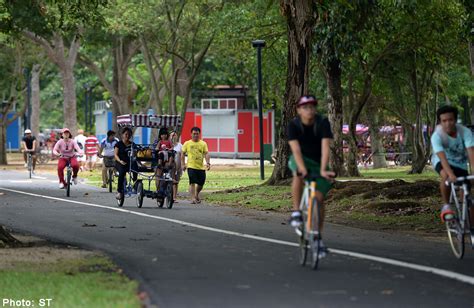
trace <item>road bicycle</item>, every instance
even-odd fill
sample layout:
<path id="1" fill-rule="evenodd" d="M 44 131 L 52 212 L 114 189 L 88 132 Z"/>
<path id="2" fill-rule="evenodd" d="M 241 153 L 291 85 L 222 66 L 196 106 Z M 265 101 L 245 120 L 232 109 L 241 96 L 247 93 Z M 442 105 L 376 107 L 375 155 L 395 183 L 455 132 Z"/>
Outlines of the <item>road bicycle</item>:
<path id="1" fill-rule="evenodd" d="M 311 261 L 310 264 L 313 269 L 317 269 L 320 258 L 323 252 L 321 232 L 321 221 L 322 209 L 316 198 L 316 189 L 317 185 L 316 180 L 322 177 L 319 175 L 310 175 L 305 178 L 305 184 L 300 204 L 300 210 L 302 214 L 303 222 L 300 227 L 294 229 L 298 235 L 299 247 L 299 264 L 305 267 L 307 259 L 308 251 L 310 252 Z"/>
<path id="2" fill-rule="evenodd" d="M 26 154 L 27 156 L 27 168 L 29 175 L 30 180 L 32 178 L 33 168 L 33 156 L 31 152 L 29 151 L 28 150 Z"/>
<path id="3" fill-rule="evenodd" d="M 474 210 L 470 193 L 470 180 L 474 180 L 474 176 L 467 176 L 465 177 L 458 177 L 454 183 L 446 181 L 445 184 L 450 187 L 451 192 L 450 195 L 450 200 L 449 204 L 455 213 L 453 219 L 446 221 L 446 228 L 451 248 L 454 254 L 458 259 L 462 259 L 464 255 L 466 236 L 471 244 L 471 248 L 474 249 L 474 235 L 470 225 L 470 218 L 469 213 Z M 462 204 L 458 197 L 458 192 L 462 192 Z"/>

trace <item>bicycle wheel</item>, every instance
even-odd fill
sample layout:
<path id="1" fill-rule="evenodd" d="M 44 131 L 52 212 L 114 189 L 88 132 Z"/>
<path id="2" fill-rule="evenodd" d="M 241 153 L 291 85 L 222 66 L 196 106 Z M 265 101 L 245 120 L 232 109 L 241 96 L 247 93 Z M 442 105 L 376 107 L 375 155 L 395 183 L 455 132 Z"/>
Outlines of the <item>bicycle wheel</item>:
<path id="1" fill-rule="evenodd" d="M 109 168 L 108 171 L 108 179 L 107 177 L 108 182 L 109 192 L 112 192 L 113 190 L 113 182 L 114 172 L 112 168 Z"/>
<path id="2" fill-rule="evenodd" d="M 40 153 L 38 153 L 37 156 L 37 160 L 38 164 L 47 164 L 50 158 L 48 154 Z"/>
<path id="3" fill-rule="evenodd" d="M 446 227 L 451 248 L 454 254 L 458 259 L 462 259 L 464 254 L 464 233 L 457 218 L 453 219 L 453 220 L 446 222 Z"/>
<path id="4" fill-rule="evenodd" d="M 466 228 L 468 235 L 467 235 L 470 241 L 471 247 L 471 249 L 474 249 L 474 225 L 473 227 L 474 222 L 471 222 L 470 219 L 471 216 L 470 215 L 471 211 L 474 211 L 472 200 L 473 199 L 468 199 L 467 213 L 466 216 Z"/>
<path id="5" fill-rule="evenodd" d="M 165 193 L 164 203 L 165 203 L 167 208 L 170 209 L 172 208 L 174 200 L 173 199 L 173 193 L 172 182 L 167 181 L 166 184 L 167 185 Z"/>
<path id="6" fill-rule="evenodd" d="M 127 181 L 125 177 L 123 185 L 123 191 L 121 195 L 121 198 L 117 199 L 117 203 L 118 207 L 122 207 L 124 203 L 125 198 L 125 194 L 127 187 Z"/>
<path id="7" fill-rule="evenodd" d="M 68 167 L 66 179 L 66 191 L 67 197 L 70 197 L 71 178 L 71 171 Z"/>
<path id="8" fill-rule="evenodd" d="M 454 254 L 458 259 L 462 259 L 464 254 L 464 231 L 459 220 L 462 216 L 459 209 L 453 204 L 451 204 L 451 208 L 455 209 L 455 215 L 454 219 L 446 222 L 446 227 L 451 248 Z"/>
<path id="9" fill-rule="evenodd" d="M 162 180 L 161 179 L 159 186 L 160 187 L 157 192 L 157 205 L 160 209 L 161 208 L 164 206 L 165 202 L 165 195 L 162 193 L 164 189 L 163 188 L 164 182 L 166 185 L 166 182 Z"/>
<path id="10" fill-rule="evenodd" d="M 305 215 L 303 215 L 303 222 L 300 228 L 301 228 L 301 234 L 300 234 L 298 239 L 299 243 L 299 262 L 301 266 L 305 266 L 307 258 L 308 246 L 308 241 L 306 240 L 306 236 Z"/>
<path id="11" fill-rule="evenodd" d="M 29 175 L 30 180 L 32 177 L 32 158 L 31 154 L 28 154 L 28 159 L 27 163 Z"/>
<path id="12" fill-rule="evenodd" d="M 318 268 L 320 256 L 321 244 L 321 238 L 319 230 L 320 228 L 320 214 L 321 216 L 320 208 L 318 204 L 316 199 L 313 199 L 311 204 L 312 208 L 312 218 L 311 216 L 312 224 L 312 233 L 308 235 L 310 249 L 311 253 L 311 265 L 312 269 L 316 270 Z"/>
<path id="13" fill-rule="evenodd" d="M 140 180 L 137 184 L 136 191 L 137 192 L 136 199 L 136 203 L 138 208 L 141 208 L 143 204 L 144 194 L 143 188 L 143 184 Z"/>

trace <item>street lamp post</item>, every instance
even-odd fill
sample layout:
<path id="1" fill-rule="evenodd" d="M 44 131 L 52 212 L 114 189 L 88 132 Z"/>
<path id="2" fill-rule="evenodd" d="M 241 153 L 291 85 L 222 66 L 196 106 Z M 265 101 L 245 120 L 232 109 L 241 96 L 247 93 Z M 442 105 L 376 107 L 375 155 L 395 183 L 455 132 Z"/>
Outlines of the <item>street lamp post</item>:
<path id="1" fill-rule="evenodd" d="M 89 115 L 88 108 L 89 108 L 88 103 L 88 99 L 89 85 L 88 83 L 84 83 L 83 88 L 84 86 L 84 113 L 85 127 L 85 131 L 88 132 L 88 113 Z"/>
<path id="2" fill-rule="evenodd" d="M 259 130 L 260 152 L 260 174 L 261 180 L 264 180 L 264 159 L 263 136 L 263 111 L 262 88 L 262 83 L 261 60 L 261 50 L 265 45 L 265 40 L 252 40 L 252 46 L 257 49 L 257 76 L 258 98 L 259 124 Z"/>
<path id="3" fill-rule="evenodd" d="M 31 115 L 32 111 L 31 100 L 31 76 L 30 76 L 28 68 L 24 68 L 24 73 L 26 81 L 27 89 L 27 94 L 26 103 L 27 105 L 26 114 L 24 118 L 26 120 L 24 121 L 25 129 L 31 129 Z"/>

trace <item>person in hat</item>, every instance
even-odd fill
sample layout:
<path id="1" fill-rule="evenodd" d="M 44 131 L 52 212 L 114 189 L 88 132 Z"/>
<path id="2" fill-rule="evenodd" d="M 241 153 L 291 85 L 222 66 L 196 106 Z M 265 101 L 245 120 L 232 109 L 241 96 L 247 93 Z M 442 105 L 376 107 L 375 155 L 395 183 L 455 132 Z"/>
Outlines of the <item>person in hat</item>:
<path id="1" fill-rule="evenodd" d="M 321 177 L 316 180 L 317 185 L 316 198 L 319 204 L 324 205 L 324 201 L 325 197 L 332 186 L 331 180 L 336 174 L 328 170 L 330 147 L 330 143 L 333 137 L 329 121 L 317 113 L 316 108 L 318 102 L 314 95 L 301 96 L 296 104 L 298 116 L 289 123 L 287 132 L 289 145 L 292 153 L 289 159 L 288 166 L 293 171 L 292 189 L 293 211 L 290 220 L 291 227 L 299 228 L 302 224 L 302 214 L 299 208 L 304 186 L 304 180 L 307 175 L 320 175 Z M 321 221 L 321 228 L 323 227 L 324 215 L 324 207 L 322 206 Z M 326 248 L 321 250 L 325 252 Z"/>
<path id="2" fill-rule="evenodd" d="M 25 167 L 27 167 L 28 166 L 27 161 L 27 153 L 31 153 L 33 162 L 33 166 L 32 174 L 36 173 L 35 172 L 36 162 L 37 158 L 36 157 L 36 152 L 38 148 L 36 137 L 32 135 L 32 131 L 30 129 L 26 129 L 24 132 L 24 137 L 22 138 L 23 158 L 24 156 Z"/>
<path id="3" fill-rule="evenodd" d="M 68 128 L 62 128 L 62 138 L 55 145 L 53 149 L 53 154 L 59 157 L 58 164 L 58 168 L 59 188 L 62 189 L 64 188 L 66 184 L 64 180 L 64 169 L 69 161 L 73 169 L 73 175 L 72 179 L 74 184 L 77 185 L 78 181 L 77 176 L 79 169 L 79 164 L 77 160 L 76 155 L 78 156 L 83 155 L 83 151 L 78 145 L 76 141 L 72 138 L 72 134 Z"/>

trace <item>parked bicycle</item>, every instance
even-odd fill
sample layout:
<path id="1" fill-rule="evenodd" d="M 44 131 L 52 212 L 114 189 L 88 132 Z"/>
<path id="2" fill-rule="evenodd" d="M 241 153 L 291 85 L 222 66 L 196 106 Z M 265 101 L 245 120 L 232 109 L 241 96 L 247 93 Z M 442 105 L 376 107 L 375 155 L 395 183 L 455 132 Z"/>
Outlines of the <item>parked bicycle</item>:
<path id="1" fill-rule="evenodd" d="M 298 236 L 299 244 L 299 259 L 300 265 L 305 266 L 307 259 L 308 250 L 310 252 L 311 262 L 311 266 L 313 269 L 317 269 L 321 255 L 326 253 L 323 249 L 322 245 L 321 226 L 321 220 L 322 210 L 316 198 L 316 188 L 317 184 L 316 181 L 321 175 L 308 175 L 305 179 L 305 184 L 300 204 L 300 208 L 303 218 L 303 222 L 301 226 L 295 229 Z"/>
<path id="2" fill-rule="evenodd" d="M 37 162 L 40 164 L 46 164 L 51 160 L 52 156 L 52 150 L 47 148 L 47 147 L 44 146 L 40 148 L 40 149 L 37 153 Z"/>
<path id="3" fill-rule="evenodd" d="M 446 221 L 446 227 L 451 248 L 454 254 L 458 259 L 462 259 L 464 255 L 466 237 L 467 237 L 472 249 L 474 249 L 474 236 L 470 220 L 470 211 L 474 210 L 470 192 L 470 180 L 474 180 L 474 176 L 468 176 L 464 177 L 458 177 L 454 183 L 450 182 L 444 183 L 451 188 L 450 201 L 451 209 L 454 209 L 455 214 L 453 219 Z M 458 195 L 459 191 L 462 196 L 462 202 L 460 202 Z"/>

